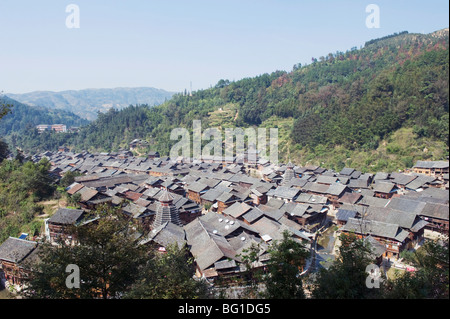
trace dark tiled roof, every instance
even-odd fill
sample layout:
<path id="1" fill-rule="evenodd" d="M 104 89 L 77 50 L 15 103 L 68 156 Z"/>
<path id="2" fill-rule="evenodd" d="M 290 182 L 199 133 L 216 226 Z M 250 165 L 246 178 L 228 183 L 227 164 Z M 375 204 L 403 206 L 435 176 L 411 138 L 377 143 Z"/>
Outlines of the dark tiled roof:
<path id="1" fill-rule="evenodd" d="M 331 195 L 340 196 L 348 189 L 346 185 L 343 185 L 339 183 L 334 183 L 330 185 L 329 186 L 329 187 L 326 192 L 326 193 Z"/>
<path id="2" fill-rule="evenodd" d="M 447 161 L 417 161 L 414 167 L 417 168 L 448 168 L 449 166 L 449 162 Z"/>
<path id="3" fill-rule="evenodd" d="M 350 176 L 355 170 L 356 169 L 350 168 L 343 168 L 340 172 L 339 174 L 341 175 Z"/>
<path id="4" fill-rule="evenodd" d="M 420 214 L 427 217 L 431 217 L 445 220 L 449 221 L 449 205 L 440 204 L 436 203 L 426 203 Z"/>
<path id="5" fill-rule="evenodd" d="M 395 185 L 394 183 L 386 182 L 376 182 L 373 187 L 373 191 L 381 193 L 385 193 L 387 194 L 391 192 L 392 192 L 395 187 Z"/>
<path id="6" fill-rule="evenodd" d="M 48 222 L 51 223 L 57 224 L 72 225 L 76 224 L 82 217 L 84 213 L 84 211 L 83 210 L 73 209 L 63 208 L 59 208 L 50 218 Z"/>
<path id="7" fill-rule="evenodd" d="M 354 218 L 357 214 L 359 212 L 350 210 L 342 209 L 338 209 L 338 211 L 336 214 L 336 219 L 340 221 L 348 221 L 349 218 Z"/>
<path id="8" fill-rule="evenodd" d="M 211 232 L 206 229 L 203 221 L 198 218 L 184 227 L 186 232 L 186 236 L 191 252 L 194 257 L 198 267 L 202 270 L 204 270 L 210 267 L 223 258 L 236 259 L 236 252 L 233 248 L 223 236 L 213 231 Z"/>
<path id="9" fill-rule="evenodd" d="M 386 206 L 386 207 L 397 210 L 415 213 L 417 214 L 421 212 L 423 209 L 426 203 L 401 197 L 395 197 L 390 200 L 390 201 Z"/>
<path id="10" fill-rule="evenodd" d="M 154 229 L 149 233 L 147 238 L 141 243 L 143 244 L 148 242 L 153 241 L 162 246 L 167 247 L 172 244 L 176 243 L 179 248 L 184 246 L 186 242 L 186 237 L 184 229 L 182 227 L 169 222 L 166 222 Z"/>
<path id="11" fill-rule="evenodd" d="M 343 203 L 354 204 L 358 202 L 362 197 L 363 196 L 359 193 L 352 193 L 346 192 L 339 198 L 339 202 Z"/>
<path id="12" fill-rule="evenodd" d="M 237 202 L 232 205 L 224 210 L 223 213 L 226 215 L 233 216 L 231 217 L 237 218 L 249 211 L 252 207 L 245 203 Z"/>
<path id="13" fill-rule="evenodd" d="M 207 185 L 197 181 L 198 182 L 191 183 L 193 184 L 188 185 L 187 189 L 194 192 L 198 193 L 203 191 L 209 187 Z"/>
<path id="14" fill-rule="evenodd" d="M 4 260 L 10 262 L 17 263 L 21 262 L 34 251 L 37 246 L 36 242 L 10 237 L 0 246 L 0 260 Z"/>
<path id="15" fill-rule="evenodd" d="M 352 218 L 349 218 L 347 223 L 342 228 L 343 231 L 356 232 L 354 233 L 363 234 L 377 236 L 395 240 L 399 242 L 403 242 L 407 238 L 409 233 L 401 228 L 397 225 L 371 220 L 364 220 Z"/>

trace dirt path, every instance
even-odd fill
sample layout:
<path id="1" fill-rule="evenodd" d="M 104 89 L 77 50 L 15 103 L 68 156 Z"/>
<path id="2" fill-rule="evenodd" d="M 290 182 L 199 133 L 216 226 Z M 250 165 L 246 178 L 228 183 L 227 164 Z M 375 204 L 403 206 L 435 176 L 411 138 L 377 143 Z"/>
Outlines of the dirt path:
<path id="1" fill-rule="evenodd" d="M 50 200 L 38 202 L 39 205 L 43 205 L 44 207 L 44 215 L 50 215 L 54 213 L 58 208 L 67 206 L 67 201 L 63 198 L 59 199 L 58 201 L 58 199 Z"/>

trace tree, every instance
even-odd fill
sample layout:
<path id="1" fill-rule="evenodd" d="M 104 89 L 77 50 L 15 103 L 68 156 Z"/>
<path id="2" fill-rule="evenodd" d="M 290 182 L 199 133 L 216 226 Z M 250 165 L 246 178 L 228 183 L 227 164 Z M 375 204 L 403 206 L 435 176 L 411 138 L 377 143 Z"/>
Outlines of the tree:
<path id="1" fill-rule="evenodd" d="M 68 172 L 64 174 L 60 181 L 60 186 L 64 187 L 65 188 L 69 186 L 73 183 L 75 182 L 75 177 L 83 175 L 80 172 L 76 171 L 68 171 Z"/>
<path id="2" fill-rule="evenodd" d="M 82 198 L 80 193 L 76 193 L 72 195 L 67 194 L 69 193 L 64 193 L 66 194 L 68 204 L 72 205 L 73 206 L 78 206 Z"/>
<path id="3" fill-rule="evenodd" d="M 9 153 L 8 145 L 1 139 L 0 140 L 0 163 L 5 159 L 8 157 Z"/>
<path id="4" fill-rule="evenodd" d="M 126 298 L 141 299 L 204 299 L 209 297 L 209 285 L 201 279 L 194 279 L 195 269 L 192 258 L 188 256 L 188 252 L 186 247 L 180 248 L 175 244 L 166 247 L 166 253 L 154 252 L 151 253 L 146 264 L 140 272 L 140 276 L 125 296 Z"/>
<path id="5" fill-rule="evenodd" d="M 312 298 L 321 299 L 355 299 L 376 298 L 378 293 L 376 289 L 369 289 L 366 285 L 366 280 L 369 274 L 366 272 L 367 266 L 373 263 L 373 259 L 371 252 L 370 244 L 366 241 L 358 238 L 355 234 L 343 234 L 340 236 L 341 244 L 339 251 L 339 255 L 328 269 L 322 268 L 312 280 L 310 287 L 312 294 Z"/>
<path id="6" fill-rule="evenodd" d="M 2 100 L 0 104 L 0 119 L 9 113 L 11 110 L 12 105 L 11 104 L 7 104 Z M 1 93 L 0 95 L 0 99 L 2 99 Z"/>
<path id="7" fill-rule="evenodd" d="M 247 248 L 242 250 L 242 254 L 238 255 L 242 260 L 242 263 L 245 268 L 245 272 L 243 276 L 245 280 L 246 287 L 241 295 L 242 298 L 246 298 L 251 299 L 260 297 L 261 295 L 259 291 L 263 280 L 264 273 L 263 269 L 254 267 L 255 263 L 259 263 L 259 258 L 263 250 L 260 243 L 253 243 Z"/>
<path id="8" fill-rule="evenodd" d="M 406 256 L 408 262 L 418 269 L 414 272 L 406 272 L 392 280 L 389 280 L 383 288 L 383 297 L 391 299 L 439 299 L 449 299 L 449 244 L 448 235 L 438 240 L 428 241 L 416 251 Z"/>
<path id="9" fill-rule="evenodd" d="M 78 244 L 72 245 L 60 239 L 58 248 L 48 243 L 42 244 L 39 249 L 40 262 L 32 266 L 33 271 L 28 286 L 23 292 L 24 296 L 30 298 L 52 298 L 56 299 L 75 298 L 89 299 L 94 298 L 120 298 L 125 293 L 138 277 L 140 267 L 144 264 L 147 258 L 144 247 L 140 246 L 133 235 L 135 231 L 130 226 L 130 220 L 118 209 L 103 205 L 94 212 L 99 219 L 95 221 L 79 227 L 73 227 L 71 231 L 73 238 L 77 238 Z M 75 265 L 79 268 L 80 278 L 80 285 L 79 289 L 67 287 L 66 280 L 69 275 L 66 271 L 68 265 Z"/>
<path id="10" fill-rule="evenodd" d="M 26 230 L 31 233 L 32 229 L 37 230 L 36 225 L 33 221 L 34 217 L 42 212 L 43 207 L 38 204 L 39 201 L 50 198 L 54 193 L 55 186 L 53 181 L 49 176 L 48 171 L 49 165 L 48 161 L 43 161 L 39 163 L 28 162 L 22 163 L 18 160 L 7 160 L 0 163 L 0 208 L 3 212 L 0 221 L 0 242 L 6 239 L 10 236 L 17 236 L 18 232 Z"/>
<path id="11" fill-rule="evenodd" d="M 9 153 L 8 145 L 1 139 L 0 140 L 0 163 L 5 159 L 8 157 Z M 0 103 L 0 119 L 2 118 L 10 112 L 11 105 L 7 104 L 3 103 Z M 0 97 L 1 99 L 1 94 Z"/>
<path id="12" fill-rule="evenodd" d="M 264 279 L 266 290 L 263 294 L 263 296 L 269 299 L 301 299 L 306 298 L 303 289 L 303 281 L 300 274 L 304 266 L 309 255 L 309 252 L 304 245 L 292 238 L 286 230 L 283 234 L 283 238 L 281 241 L 277 241 L 270 247 L 268 251 L 271 257 L 270 261 L 267 267 L 268 272 Z"/>
<path id="13" fill-rule="evenodd" d="M 22 183 L 25 183 L 29 191 L 41 199 L 52 195 L 55 189 L 52 179 L 49 174 L 49 170 L 52 164 L 45 158 L 44 158 L 36 164 L 30 161 L 24 163 L 22 169 L 23 175 L 25 179 Z"/>

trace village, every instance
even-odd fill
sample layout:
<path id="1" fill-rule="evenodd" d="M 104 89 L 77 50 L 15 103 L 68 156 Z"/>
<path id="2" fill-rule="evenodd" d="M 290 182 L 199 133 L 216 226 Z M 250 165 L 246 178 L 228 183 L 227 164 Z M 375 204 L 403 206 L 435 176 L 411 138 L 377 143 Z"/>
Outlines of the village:
<path id="1" fill-rule="evenodd" d="M 145 157 L 135 157 L 131 151 L 135 144 L 130 144 L 131 149 L 112 153 L 74 153 L 62 146 L 57 152 L 46 152 L 32 156 L 34 163 L 46 157 L 52 165 L 49 173 L 59 180 L 68 172 L 79 172 L 75 180 L 65 191 L 76 200 L 80 208 L 61 207 L 45 220 L 45 236 L 33 239 L 27 236 L 9 237 L 0 247 L 0 277 L 5 285 L 20 290 L 29 275 L 23 265 L 36 257 L 37 248 L 42 241 L 56 242 L 61 238 L 75 240 L 65 233 L 68 226 L 83 227 L 93 221 L 85 218 L 99 205 L 108 204 L 121 209 L 133 222 L 139 230 L 136 236 L 142 245 L 150 244 L 162 254 L 169 245 L 186 246 L 195 260 L 197 278 L 204 278 L 213 285 L 218 280 L 237 278 L 244 271 L 241 254 L 253 244 L 260 244 L 259 268 L 271 258 L 266 249 L 274 242 L 283 238 L 284 231 L 310 249 L 311 253 L 303 274 L 326 266 L 326 259 L 335 257 L 339 233 L 353 233 L 372 242 L 373 252 L 379 265 L 403 267 L 400 256 L 403 251 L 417 249 L 424 241 L 449 232 L 449 161 L 419 161 L 409 171 L 369 174 L 347 167 L 338 172 L 312 165 L 301 167 L 291 163 L 274 165 L 265 159 L 245 154 L 231 158 L 207 157 L 192 160 L 180 157 L 174 160 L 152 151 Z"/>

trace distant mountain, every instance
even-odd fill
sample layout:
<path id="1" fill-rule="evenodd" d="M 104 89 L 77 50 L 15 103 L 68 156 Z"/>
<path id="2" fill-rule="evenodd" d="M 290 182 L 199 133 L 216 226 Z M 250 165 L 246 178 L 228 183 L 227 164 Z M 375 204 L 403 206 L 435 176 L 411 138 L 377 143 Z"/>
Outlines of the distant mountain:
<path id="1" fill-rule="evenodd" d="M 63 109 L 74 113 L 81 117 L 89 120 L 93 120 L 97 118 L 97 112 L 99 111 L 104 113 L 113 107 L 119 110 L 130 105 L 143 104 L 147 104 L 151 106 L 160 104 L 171 98 L 174 93 L 159 89 L 147 87 L 140 87 L 136 88 L 127 88 L 95 89 L 71 90 L 58 92 L 46 91 L 37 91 L 28 93 L 18 94 L 6 93 L 5 95 L 13 99 L 31 106 L 39 106 L 46 107 L 50 109 Z"/>
<path id="2" fill-rule="evenodd" d="M 17 133 L 26 130 L 31 129 L 40 124 L 64 124 L 68 127 L 79 127 L 88 124 L 89 121 L 78 116 L 69 111 L 56 109 L 49 109 L 44 107 L 34 106 L 30 106 L 12 99 L 6 96 L 0 96 L 0 105 L 11 105 L 10 112 L 1 119 L 0 124 L 0 137 L 8 136 L 13 133 Z"/>

